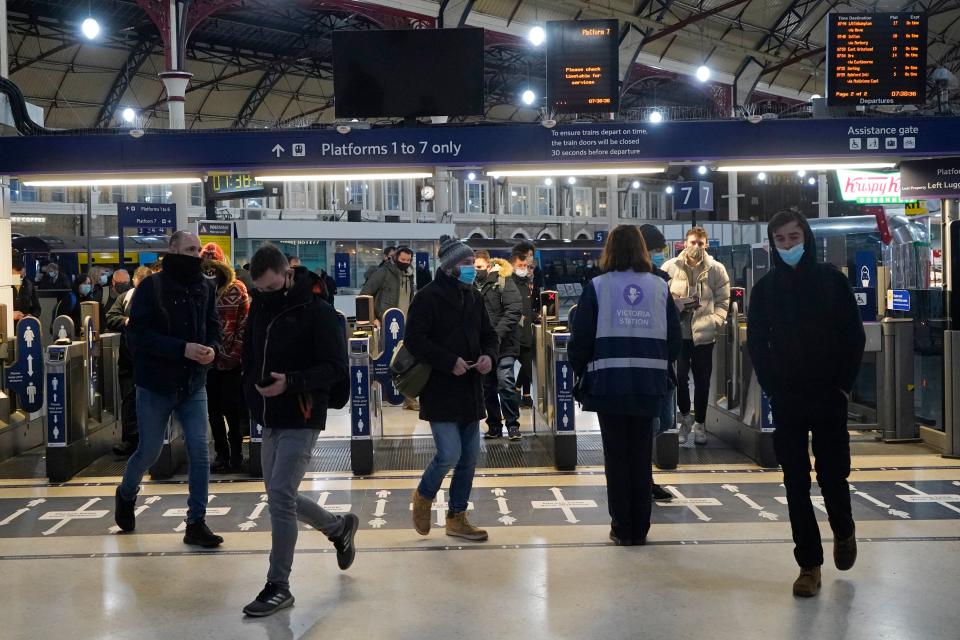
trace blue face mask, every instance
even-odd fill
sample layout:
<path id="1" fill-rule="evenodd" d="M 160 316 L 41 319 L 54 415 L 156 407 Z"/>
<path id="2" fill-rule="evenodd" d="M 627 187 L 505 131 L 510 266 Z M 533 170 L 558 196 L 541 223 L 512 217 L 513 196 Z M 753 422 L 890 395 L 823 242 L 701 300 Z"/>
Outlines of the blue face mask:
<path id="1" fill-rule="evenodd" d="M 802 243 L 785 250 L 777 248 L 777 250 L 782 260 L 790 267 L 796 267 L 804 254 L 805 247 Z"/>
<path id="2" fill-rule="evenodd" d="M 474 266 L 470 265 L 471 266 L 460 266 L 459 269 L 458 281 L 468 286 L 473 285 L 476 278 L 476 270 Z"/>
<path id="3" fill-rule="evenodd" d="M 90 284 L 81 284 L 78 289 L 80 294 L 86 296 L 90 294 L 92 287 Z"/>
<path id="4" fill-rule="evenodd" d="M 652 257 L 653 264 L 658 268 L 662 266 L 665 262 L 665 258 L 664 254 L 660 253 L 655 253 Z"/>

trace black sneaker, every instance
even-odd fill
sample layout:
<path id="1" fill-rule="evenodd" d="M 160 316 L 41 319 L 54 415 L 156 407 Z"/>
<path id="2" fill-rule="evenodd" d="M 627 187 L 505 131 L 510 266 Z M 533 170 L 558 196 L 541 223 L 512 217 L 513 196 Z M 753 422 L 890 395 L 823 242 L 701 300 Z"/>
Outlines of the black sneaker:
<path id="1" fill-rule="evenodd" d="M 485 431 L 483 435 L 484 439 L 497 439 L 502 437 L 502 429 L 495 430 L 489 427 L 488 427 L 487 431 Z"/>
<path id="2" fill-rule="evenodd" d="M 632 546 L 632 541 L 628 539 L 619 537 L 611 528 L 609 535 L 610 540 L 617 546 Z"/>
<path id="3" fill-rule="evenodd" d="M 659 501 L 670 501 L 675 497 L 671 493 L 667 491 L 657 484 L 652 484 L 652 496 L 654 500 Z"/>
<path id="4" fill-rule="evenodd" d="M 115 494 L 115 521 L 118 527 L 124 532 L 132 532 L 135 528 L 135 507 L 136 499 L 128 500 L 121 497 L 119 486 Z"/>
<path id="5" fill-rule="evenodd" d="M 359 518 L 354 514 L 351 513 L 344 516 L 343 520 L 344 524 L 344 529 L 343 533 L 332 541 L 336 550 L 338 565 L 341 570 L 346 570 L 353 564 L 356 554 L 356 549 L 354 543 L 354 539 L 359 526 Z"/>
<path id="6" fill-rule="evenodd" d="M 514 441 L 518 441 L 522 439 L 521 433 L 519 427 L 508 427 L 508 434 L 509 440 Z"/>
<path id="7" fill-rule="evenodd" d="M 183 540 L 185 544 L 200 546 L 206 548 L 212 548 L 221 545 L 224 541 L 222 537 L 213 533 L 206 524 L 205 520 L 201 519 L 193 523 L 187 523 L 186 530 Z"/>
<path id="8" fill-rule="evenodd" d="M 268 616 L 282 609 L 293 606 L 295 599 L 289 590 L 268 582 L 263 589 L 258 595 L 255 600 L 244 607 L 243 613 L 252 617 L 263 617 Z"/>
<path id="9" fill-rule="evenodd" d="M 524 395 L 521 399 L 521 406 L 527 408 L 533 408 L 533 403 L 531 395 Z"/>
<path id="10" fill-rule="evenodd" d="M 122 443 L 115 445 L 112 449 L 113 454 L 118 457 L 126 458 L 132 455 L 137 450 L 137 443 L 123 442 Z"/>
<path id="11" fill-rule="evenodd" d="M 847 538 L 842 540 L 834 537 L 834 557 L 835 565 L 838 570 L 845 571 L 850 569 L 854 566 L 857 556 L 857 545 L 855 531 Z"/>

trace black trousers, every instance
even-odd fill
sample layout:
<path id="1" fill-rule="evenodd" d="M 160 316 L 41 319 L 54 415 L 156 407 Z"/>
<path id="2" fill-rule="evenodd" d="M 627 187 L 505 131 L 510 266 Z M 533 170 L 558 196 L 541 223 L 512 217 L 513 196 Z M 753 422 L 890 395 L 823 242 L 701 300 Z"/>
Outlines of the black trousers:
<path id="1" fill-rule="evenodd" d="M 682 344 L 681 353 L 677 362 L 678 390 L 678 406 L 681 413 L 685 415 L 690 413 L 691 405 L 688 380 L 690 372 L 693 371 L 694 393 L 693 405 L 695 421 L 701 424 L 705 423 L 707 406 L 709 398 L 713 362 L 712 357 L 714 347 L 713 343 L 705 345 L 694 345 L 693 340 L 684 339 Z"/>
<path id="2" fill-rule="evenodd" d="M 804 568 L 823 565 L 823 551 L 819 528 L 810 495 L 811 481 L 810 474 L 811 468 L 808 450 L 808 432 L 812 433 L 812 443 L 817 479 L 828 515 L 830 526 L 836 538 L 845 539 L 854 533 L 854 528 L 849 487 L 850 459 L 849 434 L 847 428 L 847 400 L 840 390 L 827 390 L 817 396 L 789 394 L 777 397 L 771 401 L 775 426 L 774 446 L 777 459 L 783 470 L 793 537 L 795 544 L 794 555 L 799 566 Z"/>
<path id="3" fill-rule="evenodd" d="M 532 373 L 533 347 L 520 345 L 519 350 L 518 359 L 521 365 L 516 382 L 517 386 L 521 391 L 522 395 L 531 395 Z"/>
<path id="4" fill-rule="evenodd" d="M 208 415 L 214 442 L 216 456 L 219 461 L 227 461 L 236 467 L 242 460 L 242 442 L 247 423 L 247 415 L 242 390 L 242 373 L 239 367 L 228 371 L 209 369 L 207 379 Z M 226 431 L 229 424 L 229 433 Z"/>
<path id="5" fill-rule="evenodd" d="M 139 441 L 139 435 L 136 410 L 136 391 L 132 371 L 120 369 L 118 367 L 118 382 L 121 398 L 121 440 L 132 445 L 137 445 Z"/>
<path id="6" fill-rule="evenodd" d="M 621 539 L 641 541 L 645 539 L 649 530 L 652 505 L 651 487 L 652 483 L 652 429 L 653 417 L 608 414 L 600 413 L 598 417 L 601 431 L 611 528 L 614 534 Z"/>

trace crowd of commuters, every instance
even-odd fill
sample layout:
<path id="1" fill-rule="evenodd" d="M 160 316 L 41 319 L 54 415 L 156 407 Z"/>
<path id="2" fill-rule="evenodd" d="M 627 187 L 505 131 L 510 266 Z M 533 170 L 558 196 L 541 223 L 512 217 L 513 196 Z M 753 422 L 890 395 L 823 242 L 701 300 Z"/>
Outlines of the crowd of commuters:
<path id="1" fill-rule="evenodd" d="M 350 398 L 345 337 L 332 304 L 335 285 L 325 271 L 312 272 L 267 243 L 237 273 L 216 244 L 202 246 L 195 234 L 180 230 L 172 236 L 168 252 L 156 268 L 83 274 L 69 284 L 52 262 L 36 285 L 23 278 L 23 261 L 14 260 L 15 320 L 40 313 L 36 290 L 64 286 L 57 313 L 79 319 L 82 301 L 101 302 L 105 330 L 122 333 L 119 373 L 123 439 L 115 451 L 130 458 L 115 497 L 115 521 L 124 533 L 136 528 L 136 501 L 143 475 L 157 461 L 172 414 L 182 426 L 189 462 L 185 543 L 211 549 L 224 541 L 205 524 L 210 473 L 241 470 L 243 438 L 251 419 L 263 427 L 261 459 L 272 527 L 266 586 L 242 611 L 249 616 L 267 616 L 293 603 L 290 580 L 300 521 L 309 525 L 332 541 L 341 570 L 352 566 L 359 520 L 355 514 L 334 515 L 298 492 L 319 433 L 325 427 L 328 408 L 342 408 Z M 730 290 L 726 269 L 709 255 L 706 231 L 690 228 L 681 254 L 666 261 L 666 241 L 657 227 L 621 225 L 610 233 L 571 322 L 570 363 L 576 376 L 575 397 L 585 411 L 597 412 L 602 439 L 612 542 L 626 547 L 647 543 L 653 501 L 673 497 L 652 482 L 652 448 L 655 435 L 676 429 L 682 446 L 704 445 L 713 345 L 728 313 Z M 419 287 L 409 247 L 392 248 L 368 274 L 362 293 L 373 296 L 378 321 L 390 307 L 407 313 L 404 343 L 414 358 L 432 369 L 415 408 L 430 427 L 437 450 L 411 497 L 413 528 L 422 536 L 430 533 L 434 500 L 452 469 L 445 534 L 480 543 L 489 533 L 467 519 L 483 421 L 485 438 L 519 440 L 521 408 L 528 397 L 538 290 L 534 245 L 522 241 L 505 261 L 448 236 L 440 241 L 436 274 Z M 760 385 L 770 398 L 775 422 L 775 452 L 783 471 L 799 575 L 792 589 L 797 596 L 813 596 L 820 590 L 823 549 L 811 501 L 808 439 L 811 431 L 817 474 L 834 536 L 834 563 L 839 570 L 851 569 L 858 554 L 849 494 L 850 451 L 846 425 L 847 403 L 864 349 L 864 332 L 849 283 L 839 271 L 818 262 L 812 233 L 802 214 L 781 211 L 768 224 L 773 267 L 753 288 L 748 346 Z M 208 423 L 213 435 L 216 460 L 209 462 Z M 821 366 L 827 357 L 837 365 L 827 372 Z"/>

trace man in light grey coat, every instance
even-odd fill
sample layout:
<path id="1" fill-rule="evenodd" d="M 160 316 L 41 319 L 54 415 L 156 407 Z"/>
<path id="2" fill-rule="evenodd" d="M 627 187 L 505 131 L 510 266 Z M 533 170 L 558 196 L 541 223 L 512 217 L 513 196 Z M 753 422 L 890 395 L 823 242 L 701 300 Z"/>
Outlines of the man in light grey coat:
<path id="1" fill-rule="evenodd" d="M 729 306 L 730 288 L 729 277 L 724 266 L 707 253 L 708 239 L 706 231 L 698 226 L 687 231 L 685 248 L 677 257 L 666 262 L 663 268 L 670 277 L 670 291 L 680 313 L 683 333 L 683 345 L 677 365 L 678 389 L 678 404 L 682 417 L 679 437 L 682 448 L 692 448 L 696 444 L 707 444 L 705 423 L 712 371 L 712 354 L 718 330 L 726 321 Z M 691 406 L 688 378 L 692 369 L 694 384 L 693 415 L 690 414 Z"/>

